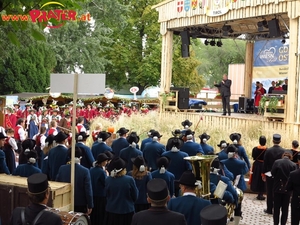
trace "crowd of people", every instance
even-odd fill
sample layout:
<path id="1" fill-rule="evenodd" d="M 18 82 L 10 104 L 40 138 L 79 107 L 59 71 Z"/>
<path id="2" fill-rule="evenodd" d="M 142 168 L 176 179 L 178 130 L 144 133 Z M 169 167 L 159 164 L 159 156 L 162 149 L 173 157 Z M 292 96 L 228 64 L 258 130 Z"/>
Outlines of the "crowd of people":
<path id="1" fill-rule="evenodd" d="M 28 138 L 21 140 L 14 140 L 13 130 L 7 130 L 7 134 L 0 132 L 0 164 L 0 173 L 4 173 L 26 177 L 42 173 L 46 175 L 47 180 L 71 183 L 71 157 L 75 158 L 75 193 L 74 198 L 75 202 L 74 211 L 89 214 L 91 219 L 91 224 L 124 225 L 148 223 L 146 218 L 151 215 L 159 221 L 173 221 L 160 219 L 158 215 L 167 215 L 170 210 L 178 213 L 175 224 L 201 225 L 201 212 L 211 205 L 233 205 L 234 215 L 229 216 L 238 225 L 242 217 L 242 199 L 243 193 L 247 188 L 244 177 L 251 169 L 251 190 L 258 193 L 257 200 L 265 200 L 264 193 L 267 192 L 267 208 L 265 213 L 273 215 L 274 225 L 286 224 L 288 212 L 289 201 L 292 191 L 292 225 L 299 224 L 299 216 L 296 211 L 299 206 L 298 158 L 298 152 L 299 142 L 293 141 L 291 150 L 287 150 L 280 147 L 281 136 L 274 133 L 273 140 L 274 146 L 267 148 L 265 136 L 259 137 L 259 145 L 253 148 L 252 155 L 254 161 L 252 167 L 245 149 L 242 144 L 242 135 L 238 133 L 229 134 L 230 143 L 224 140 L 220 140 L 219 150 L 208 144 L 211 135 L 203 133 L 198 136 L 200 141 L 196 140 L 195 132 L 191 130 L 192 122 L 186 120 L 181 123 L 183 129 L 174 130 L 166 145 L 159 142 L 162 136 L 157 130 L 149 130 L 148 137 L 141 141 L 137 133 L 122 127 L 117 131 L 119 137 L 113 141 L 111 147 L 106 143 L 108 138 L 113 134 L 100 129 L 93 134 L 94 142 L 91 147 L 87 146 L 86 141 L 89 136 L 86 131 L 79 129 L 77 134 L 72 138 L 76 138 L 75 155 L 71 155 L 71 148 L 69 148 L 69 136 L 63 131 L 54 132 L 45 136 L 46 128 L 40 130 L 44 137 Z M 192 166 L 184 157 L 199 155 L 217 155 L 210 168 L 210 190 L 211 194 L 208 199 L 197 195 L 196 189 L 202 186 L 192 171 Z M 218 186 L 221 181 L 227 185 L 220 196 Z M 14 156 L 19 153 L 19 158 L 17 165 Z M 23 119 L 21 123 L 17 125 L 21 127 L 25 126 Z"/>

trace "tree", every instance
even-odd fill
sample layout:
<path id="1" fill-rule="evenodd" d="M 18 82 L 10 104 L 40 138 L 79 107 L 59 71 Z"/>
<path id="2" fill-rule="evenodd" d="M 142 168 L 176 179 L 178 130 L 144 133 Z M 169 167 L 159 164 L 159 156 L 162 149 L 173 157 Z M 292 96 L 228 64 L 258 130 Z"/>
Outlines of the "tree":
<path id="1" fill-rule="evenodd" d="M 50 73 L 55 65 L 55 57 L 50 47 L 46 42 L 36 41 L 30 35 L 30 30 L 35 29 L 32 24 L 27 30 L 15 32 L 17 37 L 20 41 L 20 47 L 15 46 L 9 42 L 5 45 L 1 47 L 5 53 L 10 53 L 2 56 L 0 62 L 0 79 L 1 81 L 0 94 L 8 94 L 22 92 L 44 92 L 49 85 L 50 81 Z M 5 31 L 5 27 L 0 27 L 0 33 Z M 24 34 L 28 34 L 25 39 Z M 5 41 L 5 36 L 1 39 Z"/>
<path id="2" fill-rule="evenodd" d="M 237 40 L 222 40 L 223 44 L 222 47 L 213 46 L 205 45 L 200 41 L 193 41 L 193 48 L 196 53 L 196 57 L 201 63 L 197 69 L 199 74 L 203 75 L 206 81 L 207 86 L 212 87 L 215 81 L 221 81 L 223 73 L 228 73 L 228 68 L 229 64 L 240 63 L 244 63 L 245 49 L 245 41 Z"/>

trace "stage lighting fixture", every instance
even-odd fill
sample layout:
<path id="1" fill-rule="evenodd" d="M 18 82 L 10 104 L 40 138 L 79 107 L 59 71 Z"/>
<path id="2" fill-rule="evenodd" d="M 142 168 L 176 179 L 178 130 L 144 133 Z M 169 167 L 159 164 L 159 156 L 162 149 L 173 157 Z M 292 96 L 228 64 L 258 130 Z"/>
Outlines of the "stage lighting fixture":
<path id="1" fill-rule="evenodd" d="M 224 25 L 222 28 L 223 34 L 224 36 L 228 36 L 228 33 L 233 33 L 234 32 L 230 25 Z"/>
<path id="2" fill-rule="evenodd" d="M 217 41 L 217 46 L 220 47 L 223 45 L 220 39 Z"/>
<path id="3" fill-rule="evenodd" d="M 260 20 L 257 24 L 257 27 L 259 28 L 257 28 L 259 32 L 263 31 L 265 29 L 263 28 L 268 28 L 268 22 L 265 20 L 261 21 Z"/>
<path id="4" fill-rule="evenodd" d="M 206 39 L 204 42 L 204 43 L 206 46 L 209 45 L 210 42 Z"/>
<path id="5" fill-rule="evenodd" d="M 284 39 L 282 39 L 281 43 L 284 44 L 286 43 L 285 37 Z"/>
<path id="6" fill-rule="evenodd" d="M 215 40 L 214 39 L 210 41 L 210 45 L 213 46 L 217 45 L 216 44 Z"/>

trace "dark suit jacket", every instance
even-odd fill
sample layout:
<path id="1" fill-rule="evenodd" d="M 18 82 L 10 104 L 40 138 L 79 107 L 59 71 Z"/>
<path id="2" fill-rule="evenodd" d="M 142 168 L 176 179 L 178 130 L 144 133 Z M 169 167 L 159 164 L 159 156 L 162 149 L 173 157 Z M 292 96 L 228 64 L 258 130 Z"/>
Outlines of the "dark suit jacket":
<path id="1" fill-rule="evenodd" d="M 152 171 L 157 169 L 157 159 L 161 157 L 161 156 L 166 150 L 165 151 L 165 146 L 161 144 L 156 141 L 151 141 L 153 142 L 148 143 L 145 147 L 143 152 L 144 158 L 145 159 L 149 169 L 150 167 Z"/>
<path id="2" fill-rule="evenodd" d="M 61 225 L 63 224 L 61 219 L 59 215 L 50 211 L 45 211 L 38 220 L 36 224 L 37 225 L 49 225 L 47 224 L 56 225 Z M 25 216 L 26 220 L 30 225 L 34 220 L 34 219 L 38 214 L 41 211 L 46 208 L 45 206 L 37 204 L 31 204 L 25 208 Z M 12 214 L 10 225 L 22 225 L 21 214 L 21 209 L 24 207 L 19 207 L 15 208 Z"/>
<path id="3" fill-rule="evenodd" d="M 93 156 L 90 148 L 86 145 L 80 142 L 78 142 L 77 144 L 76 142 L 76 147 L 77 147 L 81 148 L 82 152 L 81 165 L 87 168 L 87 169 L 91 169 L 89 168 L 93 167 L 93 163 L 95 160 Z"/>
<path id="4" fill-rule="evenodd" d="M 169 210 L 165 207 L 151 207 L 151 208 L 147 210 L 141 211 L 133 215 L 132 221 L 131 225 L 154 225 L 152 224 L 159 225 L 186 225 L 185 216 L 179 213 L 173 212 Z"/>
<path id="5" fill-rule="evenodd" d="M 209 205 L 211 205 L 211 202 L 207 200 L 190 195 L 189 195 L 184 196 L 170 199 L 168 203 L 168 209 L 169 209 L 176 212 L 181 213 L 184 215 L 188 225 L 197 225 L 201 224 L 201 220 L 200 213 L 202 209 Z"/>
<path id="6" fill-rule="evenodd" d="M 293 207 L 299 207 L 300 205 L 300 197 L 299 199 L 300 193 L 300 178 L 299 180 L 300 174 L 300 169 L 298 169 L 296 170 L 291 172 L 289 178 L 287 185 L 287 190 L 289 191 L 293 191 L 291 205 Z"/>
<path id="7" fill-rule="evenodd" d="M 115 153 L 115 157 L 119 157 L 120 151 L 125 148 L 129 146 L 129 144 L 127 140 L 126 139 L 126 138 L 121 137 L 113 141 L 111 147 L 113 152 Z"/>
<path id="8" fill-rule="evenodd" d="M 183 152 L 185 152 L 190 156 L 194 156 L 198 153 L 200 153 L 204 154 L 204 152 L 200 144 L 190 141 L 186 141 L 183 145 L 180 150 Z"/>
<path id="9" fill-rule="evenodd" d="M 94 145 L 93 143 L 93 145 L 91 149 L 92 154 L 95 160 L 97 159 L 97 156 L 101 153 L 105 153 L 103 152 L 108 151 L 112 152 L 111 146 L 110 148 L 107 144 L 106 144 L 102 142 L 103 143 L 99 143 L 97 140 Z"/>
<path id="10" fill-rule="evenodd" d="M 224 83 L 223 85 L 223 82 L 218 83 L 220 84 L 215 84 L 214 86 L 218 87 L 220 91 L 220 93 L 222 97 L 226 97 L 231 96 L 231 90 L 230 90 L 232 82 L 231 80 L 227 79 Z"/>
<path id="11" fill-rule="evenodd" d="M 278 145 L 274 145 L 274 146 L 267 149 L 264 154 L 263 172 L 264 173 L 271 171 L 274 163 L 277 159 L 281 159 L 283 154 L 285 151 L 285 149 L 284 149 Z"/>
<path id="12" fill-rule="evenodd" d="M 55 181 L 58 171 L 60 167 L 61 166 L 66 164 L 68 160 L 68 156 L 67 153 L 68 149 L 65 146 L 59 145 L 51 149 L 50 150 L 48 156 L 48 171 L 47 173 L 50 179 L 50 180 Z"/>

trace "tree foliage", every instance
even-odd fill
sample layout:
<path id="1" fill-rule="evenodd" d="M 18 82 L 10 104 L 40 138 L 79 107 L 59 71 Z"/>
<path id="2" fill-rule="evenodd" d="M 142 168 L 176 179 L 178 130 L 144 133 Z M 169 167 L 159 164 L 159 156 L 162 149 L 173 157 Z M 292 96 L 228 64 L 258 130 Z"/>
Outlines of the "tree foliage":
<path id="1" fill-rule="evenodd" d="M 220 47 L 207 45 L 205 45 L 200 41 L 193 41 L 193 48 L 196 53 L 196 57 L 201 63 L 197 69 L 199 74 L 203 75 L 206 81 L 206 86 L 212 87 L 215 81 L 221 81 L 223 74 L 228 73 L 228 68 L 229 64 L 244 63 L 245 49 L 245 41 L 233 40 L 222 40 L 224 46 Z"/>

